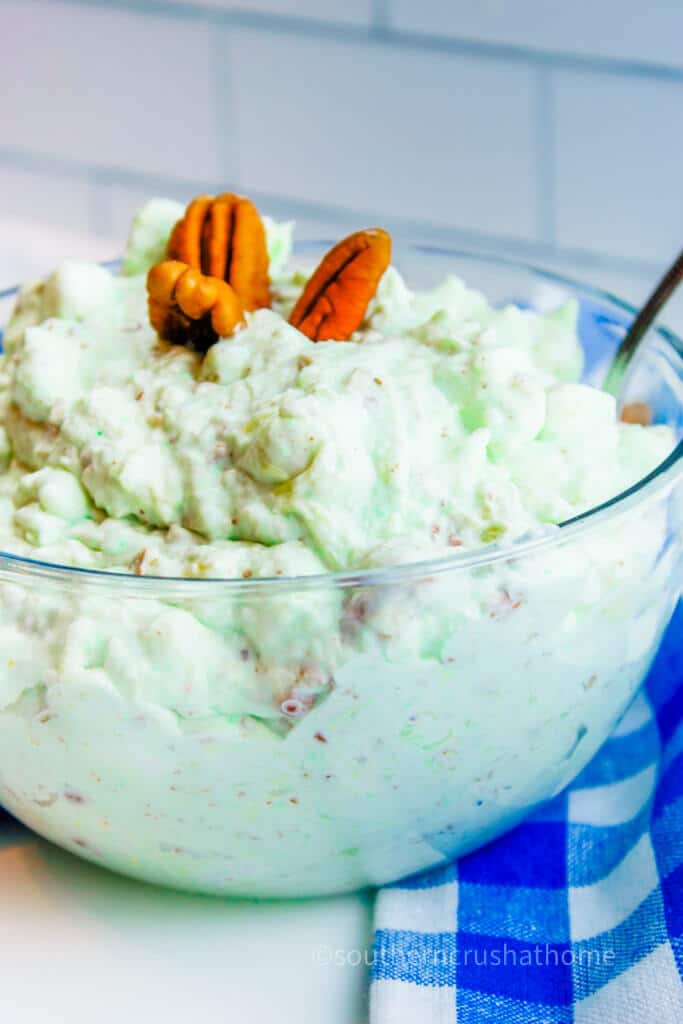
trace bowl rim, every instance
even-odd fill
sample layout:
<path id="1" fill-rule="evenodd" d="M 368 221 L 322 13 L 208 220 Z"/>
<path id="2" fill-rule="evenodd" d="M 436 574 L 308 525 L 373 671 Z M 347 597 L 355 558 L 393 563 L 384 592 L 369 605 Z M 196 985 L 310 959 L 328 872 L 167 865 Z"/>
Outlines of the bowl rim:
<path id="1" fill-rule="evenodd" d="M 683 477 L 683 440 L 679 443 L 659 465 L 628 488 L 602 503 L 557 525 L 544 526 L 510 542 L 488 544 L 466 551 L 420 561 L 373 568 L 335 571 L 299 576 L 265 577 L 218 577 L 196 578 L 165 576 L 138 576 L 118 571 L 71 566 L 34 559 L 0 550 L 0 580 L 17 582 L 17 578 L 32 577 L 48 583 L 85 585 L 123 590 L 140 597 L 205 598 L 210 591 L 247 594 L 309 590 L 327 588 L 378 587 L 428 579 L 452 572 L 462 572 L 520 558 L 573 540 L 649 501 Z M 609 291 L 530 262 L 496 254 L 439 244 L 407 242 L 399 237 L 397 248 L 427 255 L 446 256 L 505 266 L 530 273 L 541 279 L 577 290 L 597 300 L 606 301 L 632 317 L 638 312 L 634 306 Z M 683 360 L 683 339 L 668 327 L 656 323 L 652 330 Z M 332 240 L 325 238 L 298 239 L 294 246 L 298 252 L 330 245 Z M 21 285 L 0 290 L 0 302 L 18 295 Z M 121 260 L 110 260 L 101 264 L 114 270 L 120 266 Z"/>

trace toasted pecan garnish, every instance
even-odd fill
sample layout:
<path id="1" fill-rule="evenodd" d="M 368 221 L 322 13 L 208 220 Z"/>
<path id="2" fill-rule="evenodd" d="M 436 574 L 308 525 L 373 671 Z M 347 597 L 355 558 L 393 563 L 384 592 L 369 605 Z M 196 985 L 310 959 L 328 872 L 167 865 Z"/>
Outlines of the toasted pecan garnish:
<path id="1" fill-rule="evenodd" d="M 269 262 L 264 224 L 257 209 L 248 198 L 225 192 L 217 197 L 201 196 L 193 200 L 187 208 L 184 216 L 172 229 L 167 248 L 168 259 L 183 262 L 206 275 L 226 281 L 237 294 L 245 311 L 270 305 L 269 276 Z"/>
<path id="2" fill-rule="evenodd" d="M 148 305 L 150 322 L 161 338 L 176 344 L 182 344 L 195 351 L 204 352 L 220 337 L 229 336 L 244 319 L 244 311 L 240 300 L 231 286 L 221 279 L 205 275 L 181 261 L 167 260 L 152 267 L 147 276 Z"/>
<path id="3" fill-rule="evenodd" d="M 379 227 L 357 232 L 342 240 L 327 253 L 307 283 L 290 316 L 290 323 L 314 341 L 347 340 L 363 321 L 368 305 L 376 290 L 380 279 L 391 260 L 391 236 Z"/>

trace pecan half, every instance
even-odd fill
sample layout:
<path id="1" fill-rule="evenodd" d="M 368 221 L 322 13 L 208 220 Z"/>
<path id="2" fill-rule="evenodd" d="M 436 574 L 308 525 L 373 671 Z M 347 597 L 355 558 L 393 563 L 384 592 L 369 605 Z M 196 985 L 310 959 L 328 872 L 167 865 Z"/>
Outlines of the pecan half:
<path id="1" fill-rule="evenodd" d="M 391 260 L 391 236 L 379 227 L 356 232 L 342 240 L 327 253 L 309 280 L 297 302 L 290 317 L 290 323 L 314 341 L 347 340 L 363 321 L 368 305 L 376 290 L 380 279 Z"/>
<path id="2" fill-rule="evenodd" d="M 206 275 L 227 281 L 237 294 L 245 311 L 270 305 L 269 276 L 269 263 L 264 224 L 257 209 L 248 198 L 225 192 L 217 197 L 199 196 L 190 203 L 183 218 L 177 222 L 171 233 L 167 248 L 167 255 L 169 259 L 183 262 Z"/>
<path id="3" fill-rule="evenodd" d="M 244 312 L 241 302 L 232 287 L 224 281 L 204 274 L 183 262 L 168 260 L 152 266 L 147 278 L 149 320 L 161 338 L 176 344 L 182 344 L 196 352 L 206 352 L 219 338 L 231 335 L 237 326 L 244 322 Z"/>

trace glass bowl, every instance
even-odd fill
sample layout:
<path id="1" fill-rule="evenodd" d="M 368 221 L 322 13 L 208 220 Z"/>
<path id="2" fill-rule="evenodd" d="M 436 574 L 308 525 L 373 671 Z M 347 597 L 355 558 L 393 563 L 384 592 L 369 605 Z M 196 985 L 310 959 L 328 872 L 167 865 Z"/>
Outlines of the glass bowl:
<path id="1" fill-rule="evenodd" d="M 644 677 L 678 597 L 683 560 L 681 444 L 665 462 L 626 493 L 544 535 L 426 563 L 302 578 L 207 580 L 160 579 L 64 568 L 0 553 L 0 799 L 10 811 L 37 832 L 81 857 L 136 878 L 201 893 L 259 897 L 304 897 L 383 884 L 481 846 L 563 788 L 587 763 L 623 713 Z M 448 250 L 415 246 L 398 252 L 397 262 L 410 282 L 423 287 L 454 271 L 496 301 L 551 302 L 569 293 L 579 298 L 589 377 L 598 380 L 633 311 L 612 296 L 522 264 Z M 628 381 L 629 398 L 648 402 L 656 419 L 682 431 L 682 345 L 676 336 L 661 327 L 653 332 Z M 315 260 L 330 244 L 325 240 L 300 246 L 301 258 Z M 0 314 L 7 315 L 15 293 L 0 296 Z"/>

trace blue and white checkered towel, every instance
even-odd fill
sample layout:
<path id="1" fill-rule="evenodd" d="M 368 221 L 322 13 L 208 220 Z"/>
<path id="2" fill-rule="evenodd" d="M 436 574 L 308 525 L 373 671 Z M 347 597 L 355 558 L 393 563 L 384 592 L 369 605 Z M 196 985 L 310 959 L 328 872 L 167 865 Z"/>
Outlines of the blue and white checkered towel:
<path id="1" fill-rule="evenodd" d="M 645 686 L 614 733 L 572 786 L 513 831 L 475 853 L 381 890 L 377 900 L 371 988 L 371 1020 L 378 1024 L 683 1024 L 683 603 L 679 606 Z"/>

